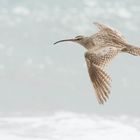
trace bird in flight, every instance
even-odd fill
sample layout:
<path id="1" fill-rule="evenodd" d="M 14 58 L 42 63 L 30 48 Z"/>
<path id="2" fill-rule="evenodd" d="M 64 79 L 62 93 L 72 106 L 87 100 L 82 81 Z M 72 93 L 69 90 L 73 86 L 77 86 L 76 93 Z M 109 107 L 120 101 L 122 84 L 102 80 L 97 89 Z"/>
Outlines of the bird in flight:
<path id="1" fill-rule="evenodd" d="M 81 35 L 71 39 L 67 39 L 58 41 L 53 44 L 55 44 L 66 41 L 71 41 L 79 44 L 83 46 L 87 51 L 86 53 L 85 51 L 85 58 L 87 65 L 90 78 L 92 83 L 95 90 L 96 96 L 99 103 L 102 104 L 106 101 L 109 97 L 111 85 L 111 79 L 109 75 L 105 72 L 105 69 L 106 67 L 113 58 L 120 53 L 124 52 L 127 53 L 131 54 L 135 56 L 139 56 L 140 54 L 140 48 L 134 46 L 128 43 L 122 34 L 118 31 L 106 25 L 102 24 L 95 22 L 97 23 L 93 23 L 99 28 L 98 32 L 90 36 L 83 36 Z"/>

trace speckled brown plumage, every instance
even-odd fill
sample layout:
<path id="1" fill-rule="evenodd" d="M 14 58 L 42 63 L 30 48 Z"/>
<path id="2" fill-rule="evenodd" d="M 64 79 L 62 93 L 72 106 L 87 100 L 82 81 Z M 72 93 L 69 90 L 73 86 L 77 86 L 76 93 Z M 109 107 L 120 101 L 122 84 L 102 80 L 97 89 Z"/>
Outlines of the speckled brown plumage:
<path id="1" fill-rule="evenodd" d="M 111 79 L 109 75 L 105 72 L 105 69 L 106 67 L 109 63 L 117 54 L 121 52 L 125 52 L 136 56 L 140 55 L 140 48 L 134 46 L 127 43 L 127 42 L 123 35 L 118 31 L 108 26 L 98 23 L 93 23 L 98 27 L 99 31 L 93 35 L 89 36 L 90 37 L 78 36 L 72 39 L 61 40 L 56 42 L 54 44 L 65 41 L 72 41 L 80 44 L 85 47 L 88 51 L 85 54 L 85 58 L 87 65 L 90 78 L 92 83 L 95 90 L 96 95 L 98 102 L 102 104 L 106 101 L 109 96 L 111 84 Z"/>

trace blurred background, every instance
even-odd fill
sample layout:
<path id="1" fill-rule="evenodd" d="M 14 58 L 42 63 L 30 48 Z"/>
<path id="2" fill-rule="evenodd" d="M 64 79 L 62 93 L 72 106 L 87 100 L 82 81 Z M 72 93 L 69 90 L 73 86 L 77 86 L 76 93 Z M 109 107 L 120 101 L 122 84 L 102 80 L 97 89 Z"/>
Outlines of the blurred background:
<path id="1" fill-rule="evenodd" d="M 139 33 L 140 31 L 139 26 L 140 22 L 139 18 L 140 12 L 140 3 L 138 0 L 132 1 L 117 1 L 109 0 L 105 2 L 101 0 L 66 1 L 62 0 L 53 1 L 49 0 L 42 0 L 38 1 L 26 0 L 21 1 L 15 0 L 0 0 L 0 112 L 9 113 L 17 112 L 26 114 L 40 112 L 40 113 L 59 110 L 69 110 L 71 111 L 113 114 L 127 113 L 131 115 L 140 115 L 140 110 L 137 108 L 140 104 L 140 78 L 139 74 L 140 68 L 140 58 L 124 54 L 119 55 L 110 66 L 109 72 L 112 77 L 112 90 L 109 101 L 104 106 L 98 105 L 88 74 L 84 56 L 86 50 L 79 45 L 72 43 L 63 43 L 53 47 L 53 43 L 58 40 L 74 37 L 78 35 L 90 35 L 98 31 L 92 23 L 96 21 L 109 25 L 120 30 L 130 43 L 140 47 Z"/>
<path id="2" fill-rule="evenodd" d="M 137 46 L 140 46 L 139 32 L 140 32 L 140 0 L 117 0 L 119 1 L 109 0 L 106 1 L 102 0 L 70 0 L 72 1 L 61 0 L 0 0 L 0 115 L 2 118 L 0 126 L 2 132 L 7 124 L 6 132 L 11 133 L 13 129 L 19 134 L 16 129 L 18 129 L 26 125 L 29 120 L 21 120 L 25 123 L 18 125 L 20 121 L 16 118 L 10 125 L 5 118 L 6 117 L 10 118 L 13 117 L 45 117 L 49 115 L 55 120 L 55 115 L 62 121 L 66 121 L 67 127 L 71 124 L 69 120 L 65 119 L 69 116 L 72 116 L 72 120 L 78 115 L 77 120 L 71 122 L 78 122 L 80 117 L 83 123 L 81 123 L 84 128 L 84 120 L 81 116 L 81 114 L 86 114 L 87 120 L 94 124 L 94 123 L 93 114 L 98 116 L 98 123 L 100 117 L 110 116 L 113 117 L 118 116 L 117 119 L 126 122 L 134 122 L 132 126 L 138 126 L 133 130 L 140 128 L 140 120 L 135 118 L 140 118 L 140 72 L 140 57 L 136 57 L 125 54 L 121 54 L 113 61 L 108 70 L 112 78 L 112 90 L 109 100 L 102 106 L 97 103 L 93 88 L 89 78 L 85 61 L 84 54 L 86 50 L 82 47 L 80 45 L 69 42 L 59 44 L 53 47 L 53 43 L 59 40 L 74 37 L 78 35 L 90 35 L 97 32 L 97 28 L 93 24 L 93 22 L 100 22 L 111 26 L 121 31 L 128 41 L 130 43 Z M 44 121 L 42 119 L 41 130 L 31 130 L 31 133 L 27 135 L 26 139 L 30 136 L 39 137 L 45 131 L 43 138 L 54 139 L 70 138 L 73 134 L 69 134 L 67 138 L 64 136 L 62 130 L 62 138 L 59 132 L 53 138 L 50 132 L 55 132 L 48 128 L 48 124 L 43 128 Z M 81 130 L 78 136 L 74 134 L 81 140 L 81 138 L 87 139 L 94 138 L 93 135 L 86 134 L 80 138 Z M 134 134 L 139 134 L 139 130 L 138 130 L 127 139 L 133 138 Z M 121 123 L 122 129 L 126 130 L 126 135 L 133 131 L 128 132 Z M 113 124 L 114 129 L 119 131 L 120 127 L 116 128 L 117 125 Z M 74 124 L 71 131 L 77 129 Z M 23 133 L 20 135 L 24 135 L 25 130 L 23 128 Z M 88 120 L 89 117 L 93 118 L 93 120 Z M 54 121 L 52 120 L 51 126 L 53 126 Z M 90 124 L 86 129 L 91 128 Z M 57 129 L 61 129 L 58 124 Z M 112 136 L 116 136 L 117 132 Z M 107 119 L 110 123 L 110 118 Z M 35 123 L 32 121 L 31 125 Z M 47 135 L 48 131 L 50 135 Z M 19 140 L 22 138 L 16 138 Z"/>

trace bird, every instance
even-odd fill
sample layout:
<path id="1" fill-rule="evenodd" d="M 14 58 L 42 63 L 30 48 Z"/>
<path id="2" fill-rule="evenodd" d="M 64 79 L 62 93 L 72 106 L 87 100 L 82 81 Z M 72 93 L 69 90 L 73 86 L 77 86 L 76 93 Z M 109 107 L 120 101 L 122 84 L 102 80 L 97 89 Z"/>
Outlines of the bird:
<path id="1" fill-rule="evenodd" d="M 95 25 L 98 29 L 98 31 L 92 35 L 88 36 L 79 35 L 74 38 L 68 39 L 60 40 L 54 43 L 54 45 L 58 43 L 63 42 L 69 41 L 77 43 L 84 47 L 87 51 L 85 53 L 85 58 L 87 66 L 90 79 L 94 89 L 97 100 L 99 104 L 104 104 L 108 99 L 111 92 L 111 83 L 112 81 L 110 76 L 106 73 L 106 69 L 109 64 L 118 54 L 123 53 L 127 53 L 136 56 L 140 56 L 140 48 L 130 44 L 128 42 L 122 34 L 118 30 L 113 28 L 109 26 L 98 22 L 94 22 Z"/>

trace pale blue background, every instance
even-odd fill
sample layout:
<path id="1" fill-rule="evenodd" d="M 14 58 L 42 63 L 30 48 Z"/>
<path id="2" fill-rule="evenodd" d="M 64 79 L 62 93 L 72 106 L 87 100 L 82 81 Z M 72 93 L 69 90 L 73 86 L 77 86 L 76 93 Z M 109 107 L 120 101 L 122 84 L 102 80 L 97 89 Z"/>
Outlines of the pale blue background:
<path id="1" fill-rule="evenodd" d="M 123 0 L 118 1 L 110 0 L 70 0 L 72 1 L 61 0 L 0 0 L 0 110 L 1 114 L 13 114 L 17 113 L 26 114 L 40 114 L 62 110 L 80 112 L 103 114 L 109 114 L 113 115 L 118 114 L 127 114 L 136 116 L 140 116 L 140 57 L 136 57 L 126 54 L 122 54 L 117 57 L 110 66 L 109 71 L 112 77 L 112 90 L 110 98 L 104 106 L 98 105 L 94 93 L 92 86 L 89 79 L 84 58 L 84 54 L 85 50 L 79 45 L 72 43 L 65 43 L 53 46 L 54 42 L 60 39 L 70 38 L 81 34 L 90 35 L 98 30 L 96 28 L 92 23 L 96 21 L 107 24 L 118 29 L 123 33 L 130 43 L 140 47 L 140 0 Z"/>

